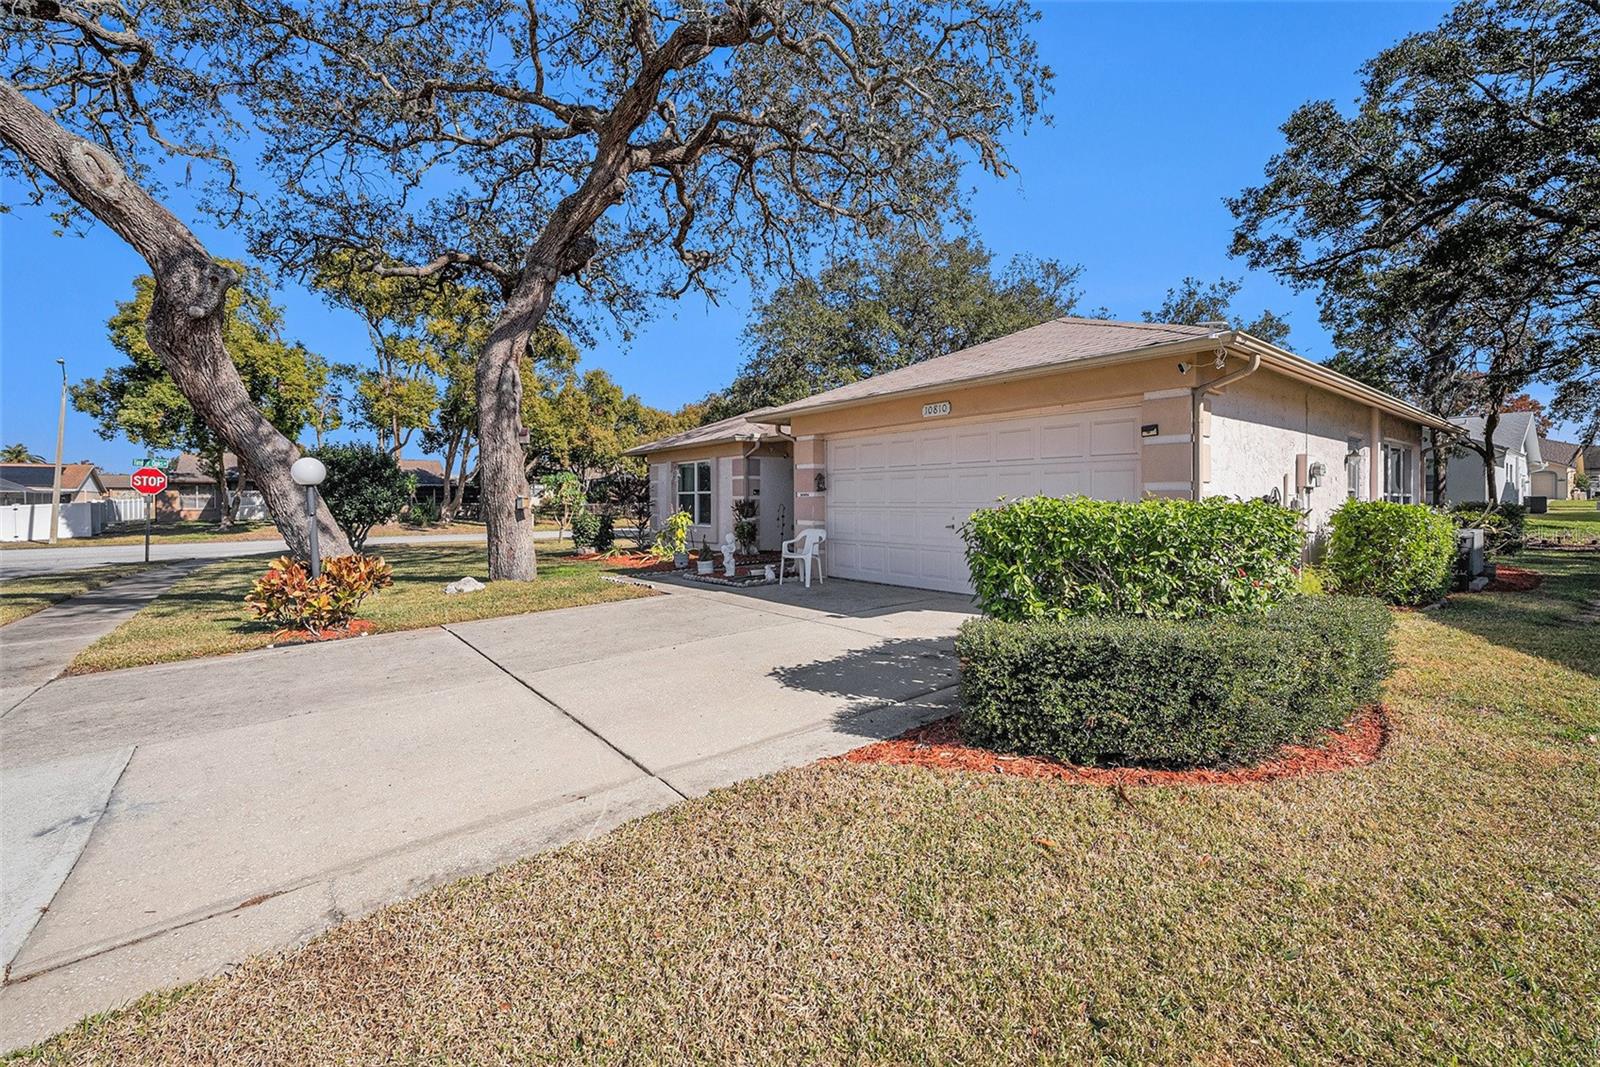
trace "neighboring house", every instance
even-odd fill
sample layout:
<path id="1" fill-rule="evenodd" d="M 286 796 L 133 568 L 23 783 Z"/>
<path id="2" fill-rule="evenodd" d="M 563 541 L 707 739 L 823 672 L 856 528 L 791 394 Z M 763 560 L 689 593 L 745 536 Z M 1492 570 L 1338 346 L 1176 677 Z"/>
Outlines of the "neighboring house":
<path id="1" fill-rule="evenodd" d="M 1500 503 L 1521 503 L 1533 493 L 1532 473 L 1543 465 L 1535 414 L 1530 412 L 1507 412 L 1500 415 L 1494 433 L 1497 495 Z M 1458 443 L 1450 451 L 1446 462 L 1442 501 L 1446 503 L 1482 502 L 1487 492 L 1483 456 Z M 1461 417 L 1450 421 L 1475 442 L 1482 442 L 1485 422 L 1482 417 Z"/>
<path id="2" fill-rule="evenodd" d="M 169 482 L 167 490 L 157 497 L 156 521 L 221 521 L 217 479 L 209 459 L 190 453 L 181 453 L 166 470 Z M 228 451 L 222 455 L 225 483 L 233 505 L 234 519 L 241 521 L 262 521 L 268 518 L 263 495 L 257 490 L 253 489 L 236 456 Z"/>
<path id="3" fill-rule="evenodd" d="M 414 476 L 415 486 L 413 498 L 418 501 L 427 500 L 442 506 L 446 495 L 446 489 L 443 464 L 439 459 L 404 459 L 398 460 L 401 470 Z"/>
<path id="4" fill-rule="evenodd" d="M 2 463 L 0 467 L 0 503 L 13 504 L 50 504 L 52 496 L 55 466 L 48 463 Z M 69 463 L 62 466 L 61 503 L 66 504 L 100 500 L 106 495 L 106 488 L 96 465 L 89 463 Z"/>
<path id="5" fill-rule="evenodd" d="M 1100 499 L 1266 497 L 1296 503 L 1308 512 L 1308 528 L 1320 534 L 1333 510 L 1348 498 L 1421 501 L 1423 430 L 1452 431 L 1448 423 L 1403 401 L 1239 331 L 1222 328 L 1061 318 L 981 345 L 632 449 L 649 460 L 657 520 L 682 507 L 713 542 L 731 528 L 731 503 L 752 493 L 751 474 L 758 471 L 763 529 L 770 529 L 778 506 L 799 528 L 826 527 L 825 567 L 827 575 L 933 589 L 970 590 L 959 527 L 974 510 L 1014 496 L 1083 494 Z M 775 488 L 793 482 L 792 498 Z"/>
<path id="6" fill-rule="evenodd" d="M 1576 476 L 1583 471 L 1583 451 L 1579 445 L 1541 437 L 1539 443 L 1542 463 L 1531 472 L 1531 494 L 1559 500 L 1569 499 L 1577 495 Z"/>

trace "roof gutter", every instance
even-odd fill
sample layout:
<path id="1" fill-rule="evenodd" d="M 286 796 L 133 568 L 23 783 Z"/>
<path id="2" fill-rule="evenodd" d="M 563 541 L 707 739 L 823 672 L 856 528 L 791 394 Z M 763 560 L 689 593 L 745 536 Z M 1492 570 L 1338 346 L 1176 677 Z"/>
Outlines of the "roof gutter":
<path id="1" fill-rule="evenodd" d="M 1261 368 L 1262 356 L 1260 352 L 1249 352 L 1247 365 L 1210 382 L 1195 386 L 1191 390 L 1191 500 L 1200 501 L 1202 492 L 1201 463 L 1201 417 L 1205 398 L 1254 373 Z M 1239 335 L 1235 330 L 1217 339 L 1219 367 L 1225 363 L 1229 347 L 1237 341 Z"/>

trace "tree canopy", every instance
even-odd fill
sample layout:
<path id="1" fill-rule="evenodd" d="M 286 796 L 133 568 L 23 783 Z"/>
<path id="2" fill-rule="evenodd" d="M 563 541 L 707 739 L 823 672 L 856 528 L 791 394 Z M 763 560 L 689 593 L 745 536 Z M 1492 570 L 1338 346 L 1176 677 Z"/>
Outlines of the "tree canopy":
<path id="1" fill-rule="evenodd" d="M 1242 287 L 1242 281 L 1222 278 L 1212 284 L 1195 277 L 1187 276 L 1175 287 L 1168 290 L 1162 305 L 1157 309 L 1143 311 L 1142 316 L 1144 322 L 1192 325 L 1210 322 L 1225 322 L 1269 343 L 1280 345 L 1286 343 L 1290 330 L 1287 321 L 1270 310 L 1265 310 L 1255 319 L 1247 323 L 1235 321 L 1232 302 Z"/>
<path id="2" fill-rule="evenodd" d="M 222 443 L 196 413 L 148 343 L 145 326 L 155 294 L 155 280 L 143 274 L 134 280 L 134 297 L 120 304 L 107 324 L 111 345 L 126 358 L 98 378 L 85 379 L 70 389 L 73 407 L 95 419 L 99 436 L 108 440 L 121 435 L 152 449 L 184 449 L 212 458 L 222 451 Z M 283 435 L 295 439 L 311 421 L 328 372 L 325 362 L 282 336 L 283 312 L 267 295 L 266 277 L 237 264 L 229 264 L 245 281 L 227 292 L 222 336 L 227 354 L 244 382 L 249 397 Z"/>
<path id="3" fill-rule="evenodd" d="M 1466 0 L 1432 30 L 1410 36 L 1367 62 L 1356 110 L 1347 115 L 1331 101 L 1313 101 L 1296 110 L 1282 127 L 1287 145 L 1267 164 L 1264 182 L 1229 201 L 1238 222 L 1232 249 L 1297 286 L 1318 288 L 1324 321 L 1334 330 L 1348 365 L 1402 390 L 1444 414 L 1470 410 L 1486 415 L 1488 437 L 1502 402 L 1538 381 L 1556 387 L 1553 415 L 1574 421 L 1588 440 L 1600 429 L 1600 228 L 1600 139 L 1600 5 L 1591 0 Z"/>
<path id="4" fill-rule="evenodd" d="M 11 463 L 44 463 L 45 459 L 30 449 L 26 444 L 17 443 L 0 448 L 0 461 Z"/>
<path id="5" fill-rule="evenodd" d="M 1053 260 L 1019 256 L 997 271 L 993 254 L 972 236 L 932 240 L 909 232 L 877 244 L 866 254 L 839 257 L 815 275 L 796 277 L 756 304 L 743 336 L 746 360 L 727 391 L 713 398 L 705 416 L 714 420 L 801 397 L 961 349 L 1073 312 L 1080 297 L 1077 282 L 1082 268 Z"/>

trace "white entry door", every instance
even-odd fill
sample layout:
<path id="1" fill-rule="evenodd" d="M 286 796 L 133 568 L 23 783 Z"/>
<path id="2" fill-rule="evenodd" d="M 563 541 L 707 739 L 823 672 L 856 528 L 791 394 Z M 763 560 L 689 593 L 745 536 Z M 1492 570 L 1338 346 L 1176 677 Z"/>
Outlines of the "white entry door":
<path id="1" fill-rule="evenodd" d="M 825 550 L 829 576 L 966 593 L 971 587 L 958 527 L 975 510 L 1009 497 L 1085 495 L 1100 499 L 1137 500 L 1140 496 L 1139 408 L 1120 408 L 935 426 L 900 432 L 828 438 L 826 445 L 828 541 Z"/>

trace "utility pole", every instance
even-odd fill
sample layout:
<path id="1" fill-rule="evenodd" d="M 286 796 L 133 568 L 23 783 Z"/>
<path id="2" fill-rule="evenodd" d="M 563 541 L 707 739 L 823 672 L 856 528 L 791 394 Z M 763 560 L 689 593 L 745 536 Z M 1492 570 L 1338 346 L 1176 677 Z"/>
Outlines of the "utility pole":
<path id="1" fill-rule="evenodd" d="M 59 358 L 55 361 L 61 368 L 62 377 L 51 505 L 49 544 L 56 544 L 58 540 L 60 506 L 63 471 L 64 431 L 67 408 L 67 380 L 64 358 Z"/>

